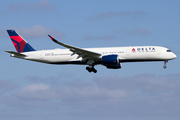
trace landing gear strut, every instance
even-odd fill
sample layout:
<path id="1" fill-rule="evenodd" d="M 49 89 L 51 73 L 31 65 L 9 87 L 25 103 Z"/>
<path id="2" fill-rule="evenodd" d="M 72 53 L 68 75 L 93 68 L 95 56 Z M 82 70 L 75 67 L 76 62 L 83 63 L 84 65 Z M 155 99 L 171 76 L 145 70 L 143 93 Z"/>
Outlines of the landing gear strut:
<path id="1" fill-rule="evenodd" d="M 163 68 L 166 69 L 167 68 L 166 64 L 168 61 L 167 59 L 165 62 L 164 60 L 164 64 Z"/>
<path id="2" fill-rule="evenodd" d="M 90 66 L 86 67 L 86 70 L 88 70 L 88 72 L 92 72 L 97 73 L 97 70 L 93 67 L 95 66 Z"/>

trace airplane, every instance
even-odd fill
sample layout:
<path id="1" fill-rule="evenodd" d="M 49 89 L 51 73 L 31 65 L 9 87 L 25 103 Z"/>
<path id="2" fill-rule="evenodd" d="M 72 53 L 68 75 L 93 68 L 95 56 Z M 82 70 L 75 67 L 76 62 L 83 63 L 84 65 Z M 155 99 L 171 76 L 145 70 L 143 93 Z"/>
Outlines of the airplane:
<path id="1" fill-rule="evenodd" d="M 69 64 L 84 65 L 88 65 L 86 68 L 87 71 L 97 73 L 97 71 L 94 67 L 94 66 L 99 65 L 103 65 L 107 67 L 109 69 L 119 69 L 122 67 L 122 63 L 127 62 L 133 62 L 160 61 L 164 61 L 164 65 L 163 67 L 165 70 L 167 61 L 170 60 L 175 59 L 177 56 L 167 48 L 159 46 L 139 46 L 119 47 L 115 47 L 93 48 L 81 48 L 68 45 L 58 41 L 54 38 L 52 36 L 48 35 L 51 39 L 54 42 L 68 49 L 64 49 L 42 50 L 36 51 L 31 45 L 27 43 L 25 39 L 20 36 L 17 31 L 13 30 L 7 30 L 8 33 L 17 52 L 11 51 L 4 51 L 10 53 L 12 58 L 13 57 L 28 60 L 33 61 L 50 64 Z"/>

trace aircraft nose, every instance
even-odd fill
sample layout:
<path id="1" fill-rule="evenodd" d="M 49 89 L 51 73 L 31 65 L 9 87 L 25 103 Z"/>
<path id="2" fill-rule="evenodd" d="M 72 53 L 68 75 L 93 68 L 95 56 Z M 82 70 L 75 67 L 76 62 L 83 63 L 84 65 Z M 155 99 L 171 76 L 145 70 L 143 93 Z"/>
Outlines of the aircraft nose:
<path id="1" fill-rule="evenodd" d="M 171 55 L 174 60 L 176 57 L 177 57 L 173 52 L 172 55 Z"/>

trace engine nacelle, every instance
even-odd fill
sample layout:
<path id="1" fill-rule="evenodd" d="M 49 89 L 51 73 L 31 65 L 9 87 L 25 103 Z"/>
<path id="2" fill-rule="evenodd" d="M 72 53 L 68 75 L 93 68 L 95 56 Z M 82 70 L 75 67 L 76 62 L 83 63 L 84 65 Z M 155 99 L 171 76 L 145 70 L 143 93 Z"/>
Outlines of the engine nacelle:
<path id="1" fill-rule="evenodd" d="M 113 64 L 108 65 L 104 65 L 108 68 L 111 69 L 117 69 L 121 68 L 121 63 L 117 64 L 115 64 L 111 65 Z"/>
<path id="2" fill-rule="evenodd" d="M 102 64 L 108 68 L 111 69 L 117 69 L 121 68 L 121 62 L 120 64 L 118 55 L 105 55 L 107 56 L 103 56 L 102 59 Z"/>
<path id="3" fill-rule="evenodd" d="M 119 64 L 119 60 L 118 55 L 105 55 L 107 56 L 102 56 L 102 64 L 107 65 L 113 65 L 116 64 L 114 65 Z"/>

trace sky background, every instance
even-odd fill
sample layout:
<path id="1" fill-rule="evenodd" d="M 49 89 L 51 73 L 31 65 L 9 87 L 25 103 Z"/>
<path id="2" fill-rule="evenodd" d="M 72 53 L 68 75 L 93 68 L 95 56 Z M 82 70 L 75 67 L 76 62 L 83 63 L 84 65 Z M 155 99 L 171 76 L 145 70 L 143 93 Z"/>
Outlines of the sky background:
<path id="1" fill-rule="evenodd" d="M 15 29 L 28 41 L 31 46 L 37 50 L 53 49 L 58 48 L 63 48 L 49 39 L 47 35 L 50 34 L 58 40 L 65 43 L 82 48 L 99 47 L 109 47 L 151 45 L 169 47 L 178 57 L 180 54 L 180 0 L 86 0 L 32 0 L 28 1 L 22 0 L 1 0 L 0 7 L 0 77 L 0 119 L 7 120 L 47 120 L 51 119 L 56 120 L 117 120 L 121 119 L 126 120 L 180 120 L 180 70 L 179 57 L 173 60 L 168 62 L 166 71 L 163 67 L 164 62 L 123 63 L 121 69 L 114 70 L 108 69 L 103 66 L 96 66 L 97 74 L 87 72 L 85 69 L 86 66 L 72 65 L 52 65 L 23 60 L 15 58 L 11 58 L 9 54 L 4 52 L 4 50 L 11 50 L 16 51 L 6 31 L 8 29 Z"/>

